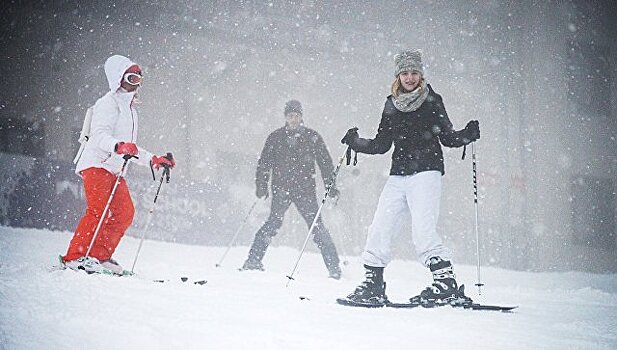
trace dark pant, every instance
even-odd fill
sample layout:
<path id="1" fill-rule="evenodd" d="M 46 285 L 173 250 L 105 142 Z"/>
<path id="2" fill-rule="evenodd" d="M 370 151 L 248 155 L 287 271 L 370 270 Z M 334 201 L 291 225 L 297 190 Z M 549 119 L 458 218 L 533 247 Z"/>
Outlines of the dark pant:
<path id="1" fill-rule="evenodd" d="M 310 229 L 310 227 L 318 210 L 318 208 L 315 190 L 289 192 L 289 191 L 273 189 L 271 207 L 271 211 L 269 217 L 256 234 L 254 241 L 250 249 L 248 259 L 255 262 L 261 261 L 272 239 L 282 225 L 285 213 L 293 202 Z M 320 250 L 325 264 L 330 272 L 335 271 L 339 266 L 339 258 L 330 234 L 324 226 L 321 216 L 318 219 L 312 232 L 314 241 Z"/>

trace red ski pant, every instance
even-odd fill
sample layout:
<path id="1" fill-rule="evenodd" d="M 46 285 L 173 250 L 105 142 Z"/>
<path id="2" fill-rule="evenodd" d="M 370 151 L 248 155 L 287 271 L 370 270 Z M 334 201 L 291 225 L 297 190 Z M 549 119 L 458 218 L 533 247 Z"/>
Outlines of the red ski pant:
<path id="1" fill-rule="evenodd" d="M 89 168 L 81 172 L 84 184 L 87 204 L 86 212 L 80 221 L 72 238 L 66 254 L 63 259 L 67 261 L 74 260 L 86 255 L 95 231 L 111 193 L 117 177 L 104 169 L 98 168 Z M 100 260 L 110 259 L 124 234 L 132 222 L 134 214 L 134 208 L 125 179 L 122 178 L 117 188 L 113 199 L 110 205 L 89 255 Z"/>

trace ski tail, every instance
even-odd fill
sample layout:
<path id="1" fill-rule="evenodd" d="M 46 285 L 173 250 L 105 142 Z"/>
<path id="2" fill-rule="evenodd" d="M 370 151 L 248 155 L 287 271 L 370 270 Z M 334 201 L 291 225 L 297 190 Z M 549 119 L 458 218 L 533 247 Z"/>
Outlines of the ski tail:
<path id="1" fill-rule="evenodd" d="M 337 298 L 336 300 L 338 304 L 348 306 L 356 307 L 373 308 L 380 308 L 388 305 L 388 302 L 381 303 L 379 302 L 360 302 L 352 300 L 348 298 Z"/>

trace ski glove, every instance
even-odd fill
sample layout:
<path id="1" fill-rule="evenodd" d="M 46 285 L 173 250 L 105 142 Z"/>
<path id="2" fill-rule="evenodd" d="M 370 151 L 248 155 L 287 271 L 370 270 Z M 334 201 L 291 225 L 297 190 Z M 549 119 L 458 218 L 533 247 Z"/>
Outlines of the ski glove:
<path id="1" fill-rule="evenodd" d="M 256 188 L 256 196 L 259 198 L 268 198 L 269 195 L 267 183 L 263 184 L 258 184 Z"/>
<path id="2" fill-rule="evenodd" d="M 154 169 L 158 170 L 161 166 L 164 167 L 172 169 L 174 168 L 176 164 L 174 158 L 172 157 L 162 156 L 158 156 L 154 155 L 151 159 L 151 167 Z"/>
<path id="3" fill-rule="evenodd" d="M 349 129 L 345 135 L 341 140 L 341 144 L 346 144 L 353 147 L 354 146 L 352 146 L 359 137 L 358 130 L 357 126 L 353 128 Z"/>
<path id="4" fill-rule="evenodd" d="M 477 120 L 471 120 L 473 121 L 469 121 L 464 130 L 464 137 L 469 140 L 469 143 L 473 142 L 479 139 L 480 138 L 480 134 L 479 123 Z"/>
<path id="5" fill-rule="evenodd" d="M 115 146 L 114 150 L 116 154 L 125 155 L 136 156 L 139 152 L 136 144 L 132 143 L 118 142 Z"/>

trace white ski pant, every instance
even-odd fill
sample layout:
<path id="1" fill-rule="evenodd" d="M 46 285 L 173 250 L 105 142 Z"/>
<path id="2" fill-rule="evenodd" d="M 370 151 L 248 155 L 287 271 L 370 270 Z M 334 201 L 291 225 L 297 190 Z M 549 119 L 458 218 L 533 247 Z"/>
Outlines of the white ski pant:
<path id="1" fill-rule="evenodd" d="M 366 265 L 376 267 L 384 267 L 392 260 L 391 242 L 398 234 L 408 211 L 411 215 L 411 221 L 412 239 L 420 262 L 427 266 L 431 257 L 439 256 L 444 260 L 451 260 L 451 252 L 444 245 L 436 230 L 439 212 L 441 192 L 441 171 L 425 171 L 409 176 L 390 176 L 382 190 L 372 224 L 370 225 L 366 244 L 362 257 Z"/>

